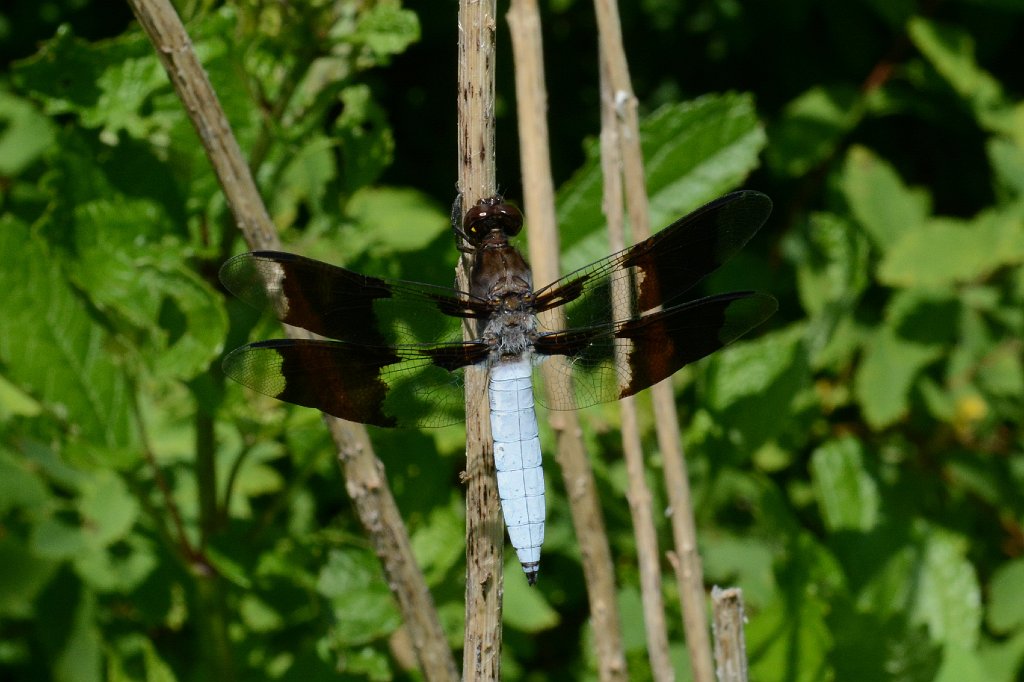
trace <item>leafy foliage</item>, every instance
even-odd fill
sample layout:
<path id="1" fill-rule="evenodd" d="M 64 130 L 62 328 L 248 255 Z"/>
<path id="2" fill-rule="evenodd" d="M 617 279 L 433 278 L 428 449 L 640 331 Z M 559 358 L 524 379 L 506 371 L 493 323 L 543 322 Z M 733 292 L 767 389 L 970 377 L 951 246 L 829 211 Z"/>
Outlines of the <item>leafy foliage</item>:
<path id="1" fill-rule="evenodd" d="M 660 225 L 738 185 L 764 190 L 777 202 L 774 217 L 744 253 L 703 285 L 709 291 L 757 288 L 775 293 L 782 309 L 763 335 L 738 343 L 677 377 L 707 582 L 738 585 L 748 599 L 748 654 L 757 680 L 1017 681 L 1024 672 L 1024 435 L 1024 112 L 1017 45 L 1024 8 L 1018 2 L 686 3 L 621 3 L 634 78 L 645 112 L 643 131 L 653 221 Z M 0 52 L 7 61 L 0 87 L 0 497 L 0 668 L 5 679 L 112 680 L 408 678 L 408 644 L 381 570 L 354 520 L 318 415 L 227 387 L 218 367 L 224 349 L 275 334 L 273 324 L 223 296 L 214 273 L 225 258 L 242 247 L 199 143 L 149 44 L 116 2 L 18 2 L 0 11 Z M 182 2 L 190 32 L 289 249 L 377 275 L 447 284 L 456 258 L 446 224 L 454 177 L 454 12 L 426 3 L 324 1 L 302 3 Z M 566 270 L 606 254 L 596 153 L 596 79 L 589 4 L 564 0 L 546 7 L 551 119 Z M 549 476 L 550 519 L 541 584 L 531 591 L 511 566 L 506 577 L 504 669 L 510 678 L 587 678 L 593 665 L 585 593 L 564 490 L 553 466 Z M 373 433 L 453 647 L 461 643 L 463 610 L 462 434 L 449 430 Z M 614 405 L 583 414 L 617 566 L 631 678 L 649 677 Z M 499 137 L 502 176 L 514 198 L 518 175 L 512 141 Z M 510 135 L 512 80 L 500 81 L 499 135 Z M 682 642 L 675 583 L 665 573 L 672 641 Z M 679 678 L 689 675 L 683 647 L 676 646 Z"/>

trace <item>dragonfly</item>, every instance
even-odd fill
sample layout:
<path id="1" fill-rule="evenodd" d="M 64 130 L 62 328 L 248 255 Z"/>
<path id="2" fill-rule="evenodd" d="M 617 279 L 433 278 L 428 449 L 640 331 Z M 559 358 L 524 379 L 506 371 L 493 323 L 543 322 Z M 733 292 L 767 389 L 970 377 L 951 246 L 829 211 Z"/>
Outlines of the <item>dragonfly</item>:
<path id="1" fill-rule="evenodd" d="M 488 400 L 499 498 L 509 538 L 531 586 L 536 582 L 544 537 L 545 493 L 535 402 L 553 410 L 576 409 L 633 395 L 736 340 L 768 319 L 777 309 L 777 301 L 768 294 L 742 290 L 687 301 L 683 295 L 738 252 L 767 220 L 773 204 L 765 194 L 748 190 L 730 193 L 697 209 L 647 239 L 534 290 L 529 264 L 510 242 L 523 228 L 522 212 L 499 196 L 481 200 L 452 223 L 464 250 L 472 254 L 468 292 L 424 283 L 373 277 L 291 253 L 258 250 L 233 256 L 220 269 L 220 279 L 230 292 L 253 307 L 272 310 L 278 319 L 323 338 L 259 340 L 231 351 L 222 363 L 228 377 L 262 394 L 354 422 L 383 427 L 440 427 L 464 420 L 465 400 Z M 465 396 L 461 379 L 462 369 L 473 366 L 489 370 L 486 395 Z M 556 357 L 555 372 L 564 379 L 534 393 L 542 378 L 536 367 Z M 538 313 L 562 309 L 566 322 L 550 329 L 539 321 Z M 466 319 L 476 328 L 475 338 L 465 341 L 461 330 Z"/>

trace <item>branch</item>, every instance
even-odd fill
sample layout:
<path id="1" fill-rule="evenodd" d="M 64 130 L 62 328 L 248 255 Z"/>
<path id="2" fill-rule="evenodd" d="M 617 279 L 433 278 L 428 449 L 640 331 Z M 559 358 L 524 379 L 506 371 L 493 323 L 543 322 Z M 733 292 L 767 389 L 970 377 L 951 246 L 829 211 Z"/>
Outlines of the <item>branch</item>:
<path id="1" fill-rule="evenodd" d="M 530 233 L 529 250 L 535 282 L 551 282 L 559 277 L 558 254 L 560 250 L 557 232 L 546 120 L 547 100 L 544 77 L 540 22 L 536 0 L 512 0 L 508 16 L 515 62 L 516 92 L 524 199 Z M 601 680 L 627 680 L 615 588 L 613 564 L 596 491 L 596 485 L 583 441 L 577 413 L 573 410 L 550 412 L 550 420 L 557 437 L 557 459 L 565 481 L 574 525 L 580 547 L 587 588 Z M 547 390 L 573 396 L 564 370 L 559 371 L 560 357 L 553 356 L 541 366 Z M 564 310 L 557 309 L 542 316 L 541 323 L 549 329 L 565 328 Z"/>
<path id="2" fill-rule="evenodd" d="M 456 680 L 458 674 L 424 579 L 415 562 L 408 535 L 388 486 L 382 465 L 375 456 L 365 428 L 324 415 L 324 419 L 338 449 L 338 458 L 349 495 L 383 565 L 386 576 L 408 626 L 425 678 L 432 680 Z M 251 249 L 279 249 L 280 242 L 229 124 L 180 20 L 168 0 L 129 0 L 133 12 L 152 43 L 205 148 L 238 226 Z M 286 327 L 289 336 L 297 339 L 299 332 Z"/>
<path id="3" fill-rule="evenodd" d="M 691 498 L 673 394 L 670 379 L 651 387 L 658 442 L 663 455 L 665 478 L 679 567 L 676 572 L 682 606 L 683 620 L 694 679 L 698 682 L 712 682 L 714 676 L 708 632 L 701 561 L 697 552 L 696 531 Z M 622 38 L 617 6 L 613 0 L 595 0 L 602 58 L 607 64 L 607 78 L 616 108 L 618 136 L 623 162 L 626 198 L 634 240 L 642 240 L 650 236 L 650 230 L 642 151 L 640 144 L 636 96 L 632 90 Z"/>
<path id="4" fill-rule="evenodd" d="M 466 471 L 466 526 L 467 578 L 465 595 L 466 623 L 463 657 L 463 674 L 466 681 L 500 679 L 500 669 L 504 531 L 497 488 L 487 400 L 487 370 L 468 366 L 465 371 L 467 456 Z M 464 211 L 481 200 L 496 195 L 494 136 L 495 60 L 495 0 L 460 0 L 458 48 L 458 129 L 459 188 Z M 469 291 L 469 258 L 463 257 L 457 270 L 457 280 L 460 290 Z M 467 339 L 477 338 L 477 330 L 467 323 L 463 333 Z"/>

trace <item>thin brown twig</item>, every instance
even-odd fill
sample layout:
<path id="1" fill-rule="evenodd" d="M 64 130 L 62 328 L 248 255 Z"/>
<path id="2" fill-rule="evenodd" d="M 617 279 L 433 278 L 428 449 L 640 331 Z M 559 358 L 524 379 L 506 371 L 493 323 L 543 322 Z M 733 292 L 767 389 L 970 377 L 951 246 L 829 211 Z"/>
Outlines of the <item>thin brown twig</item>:
<path id="1" fill-rule="evenodd" d="M 466 681 L 500 679 L 500 670 L 504 529 L 500 513 L 486 393 L 487 371 L 469 366 L 465 371 L 467 435 L 466 455 L 467 507 L 466 540 L 467 544 L 466 623 L 463 658 L 463 674 Z M 464 211 L 481 200 L 496 195 L 494 131 L 496 4 L 494 0 L 460 0 L 458 19 L 458 133 L 459 185 Z M 469 256 L 460 260 L 457 275 L 458 288 L 469 291 Z M 478 330 L 468 323 L 464 327 L 465 338 L 476 338 Z"/>
<path id="2" fill-rule="evenodd" d="M 553 281 L 559 277 L 559 245 L 554 206 L 554 192 L 550 164 L 547 121 L 547 96 L 544 77 L 540 21 L 536 0 L 513 0 L 507 14 L 516 66 L 515 72 L 524 204 L 529 220 L 529 253 L 536 283 Z M 581 555 L 590 604 L 600 680 L 625 680 L 627 675 L 615 589 L 613 564 L 596 491 L 596 485 L 583 441 L 577 413 L 569 410 L 550 413 L 550 421 L 557 438 L 557 459 L 564 478 Z M 572 395 L 564 370 L 558 369 L 562 358 L 551 357 L 541 366 L 547 390 Z M 548 329 L 564 329 L 564 316 L 559 309 L 541 315 L 541 323 Z"/>
<path id="3" fill-rule="evenodd" d="M 410 632 L 424 676 L 431 680 L 456 680 L 458 674 L 442 628 L 424 579 L 415 562 L 408 535 L 388 486 L 383 466 L 375 456 L 365 427 L 325 416 L 324 420 L 338 448 L 338 460 L 345 478 L 347 491 L 382 563 L 388 580 Z M 128 0 L 133 12 L 152 43 L 205 148 L 239 228 L 251 249 L 274 249 L 280 246 L 277 234 L 225 115 L 176 12 L 168 0 Z M 289 336 L 298 336 L 297 330 L 285 328 Z"/>
<path id="4" fill-rule="evenodd" d="M 635 397 L 620 399 L 621 432 L 628 482 L 627 495 L 636 542 L 648 653 L 653 678 L 661 682 L 674 680 L 674 672 L 669 655 L 669 646 L 662 594 L 660 563 L 650 490 L 647 485 Z M 611 87 L 608 57 L 600 49 L 601 133 L 601 156 L 603 191 L 603 211 L 606 218 L 611 252 L 617 252 L 625 247 L 622 147 L 616 91 Z M 624 290 L 631 282 L 621 280 L 614 283 L 613 313 L 616 320 L 630 319 L 634 312 L 628 304 L 629 298 Z M 624 371 L 629 367 L 625 347 L 616 346 L 616 361 Z"/>
<path id="5" fill-rule="evenodd" d="M 676 571 L 682 605 L 683 621 L 694 679 L 698 682 L 713 682 L 714 674 L 707 620 L 701 561 L 697 551 L 696 528 L 671 381 L 664 381 L 651 388 L 659 446 L 662 452 L 674 538 L 680 569 Z M 595 0 L 602 57 L 608 62 L 608 76 L 618 115 L 619 140 L 621 145 L 628 211 L 634 239 L 638 241 L 650 236 L 650 230 L 642 151 L 640 144 L 636 96 L 633 92 L 623 45 L 618 11 L 614 0 Z"/>

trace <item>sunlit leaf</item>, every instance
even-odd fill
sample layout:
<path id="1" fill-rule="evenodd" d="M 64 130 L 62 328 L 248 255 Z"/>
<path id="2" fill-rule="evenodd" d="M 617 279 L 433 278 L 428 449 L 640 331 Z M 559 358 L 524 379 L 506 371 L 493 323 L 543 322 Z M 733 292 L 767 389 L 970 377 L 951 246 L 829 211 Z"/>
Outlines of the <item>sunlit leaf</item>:
<path id="1" fill-rule="evenodd" d="M 842 175 L 842 188 L 853 215 L 877 247 L 884 252 L 897 242 L 900 236 L 921 226 L 932 210 L 929 196 L 922 190 L 907 187 L 891 165 L 864 147 L 854 146 L 848 152 Z"/>
<path id="2" fill-rule="evenodd" d="M 135 434 L 129 425 L 130 395 L 124 371 L 111 352 L 111 337 L 87 312 L 86 303 L 71 290 L 63 274 L 25 227 L 13 221 L 0 218 L 0 253 L 7 254 L 7 265 L 0 269 L 0 316 L 5 322 L 0 328 L 0 358 L 8 377 L 44 401 L 85 436 L 109 447 L 118 447 L 133 443 Z"/>
<path id="3" fill-rule="evenodd" d="M 715 96 L 706 96 L 686 103 L 664 106 L 641 121 L 641 139 L 645 162 L 652 231 L 656 231 L 686 213 L 736 187 L 758 165 L 758 155 L 765 142 L 765 134 L 757 119 L 752 100 L 744 94 L 727 94 Z M 602 229 L 605 223 L 601 210 L 601 172 L 595 144 L 588 149 L 588 161 L 559 191 L 557 200 L 564 271 L 570 271 L 607 254 L 607 238 Z"/>
<path id="4" fill-rule="evenodd" d="M 833 532 L 844 530 L 869 531 L 877 523 L 880 503 L 878 487 L 871 475 L 864 469 L 863 452 L 859 442 L 851 438 L 828 442 L 817 449 L 812 455 L 810 468 L 818 503 L 827 527 Z"/>
<path id="5" fill-rule="evenodd" d="M 979 279 L 997 268 L 1024 262 L 1024 220 L 1017 211 L 998 213 L 988 212 L 971 221 L 962 221 L 949 218 L 934 218 L 903 232 L 898 239 L 893 241 L 879 268 L 879 281 L 892 286 L 904 286 L 932 287 Z"/>

